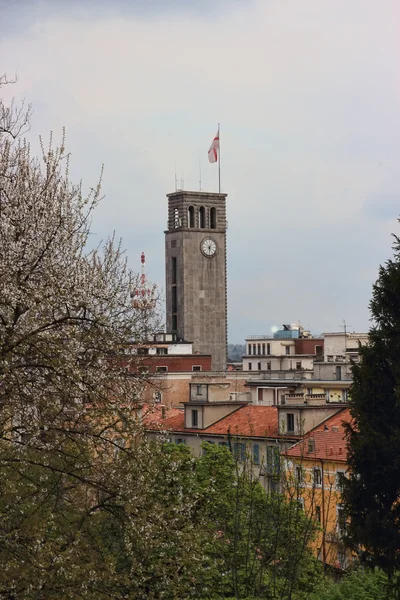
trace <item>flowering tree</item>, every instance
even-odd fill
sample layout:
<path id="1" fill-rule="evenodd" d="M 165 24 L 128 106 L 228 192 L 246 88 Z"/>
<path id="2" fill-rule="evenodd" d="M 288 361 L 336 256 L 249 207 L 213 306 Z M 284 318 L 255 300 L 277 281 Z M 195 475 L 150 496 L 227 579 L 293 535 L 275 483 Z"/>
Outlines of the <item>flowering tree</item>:
<path id="1" fill-rule="evenodd" d="M 152 307 L 145 310 L 131 304 L 131 292 L 137 285 L 137 278 L 128 268 L 120 245 L 112 237 L 99 249 L 89 250 L 90 218 L 100 199 L 100 182 L 86 194 L 69 180 L 69 158 L 64 146 L 55 147 L 51 140 L 40 159 L 33 157 L 28 143 L 20 137 L 29 121 L 29 113 L 0 103 L 0 562 L 0 596 L 9 598 L 122 597 L 135 581 L 136 597 L 151 597 L 146 590 L 146 579 L 152 569 L 134 549 L 166 532 L 172 537 L 183 527 L 171 521 L 159 502 L 157 516 L 149 520 L 150 493 L 156 480 L 154 457 L 145 444 L 138 445 L 140 402 L 144 381 L 119 359 L 118 349 L 132 342 L 138 342 L 155 326 L 157 317 Z M 159 568 L 159 578 L 167 587 L 172 566 L 166 562 Z M 121 564 L 121 555 L 126 557 L 126 564 Z"/>

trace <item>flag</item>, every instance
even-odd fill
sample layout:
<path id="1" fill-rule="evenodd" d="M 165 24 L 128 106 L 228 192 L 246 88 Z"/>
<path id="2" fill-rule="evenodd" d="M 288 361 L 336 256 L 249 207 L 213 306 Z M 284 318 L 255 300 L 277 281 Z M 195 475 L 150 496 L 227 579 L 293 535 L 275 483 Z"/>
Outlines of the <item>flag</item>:
<path id="1" fill-rule="evenodd" d="M 218 161 L 219 149 L 219 131 L 218 131 L 214 138 L 212 143 L 208 151 L 208 159 L 210 163 L 214 163 Z"/>

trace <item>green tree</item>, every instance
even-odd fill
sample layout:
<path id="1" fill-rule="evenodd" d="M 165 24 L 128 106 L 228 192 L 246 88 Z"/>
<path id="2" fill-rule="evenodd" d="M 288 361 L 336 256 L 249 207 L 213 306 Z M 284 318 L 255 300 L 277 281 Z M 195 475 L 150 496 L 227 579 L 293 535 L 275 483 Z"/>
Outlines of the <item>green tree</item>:
<path id="1" fill-rule="evenodd" d="M 365 560 L 379 566 L 392 575 L 400 566 L 400 363 L 400 240 L 395 236 L 394 257 L 379 269 L 379 277 L 374 286 L 370 308 L 374 325 L 370 331 L 368 345 L 360 348 L 360 363 L 353 365 L 354 380 L 351 391 L 350 408 L 354 423 L 348 426 L 348 441 L 350 474 L 344 488 L 343 499 L 348 519 L 347 543 Z"/>
<path id="2" fill-rule="evenodd" d="M 388 579 L 384 572 L 378 569 L 361 569 L 361 568 L 343 577 L 340 581 L 335 581 L 330 578 L 324 578 L 313 594 L 311 595 L 310 600 L 386 600 L 391 597 L 388 594 Z"/>
<path id="3" fill-rule="evenodd" d="M 127 368 L 118 351 L 133 342 L 141 343 L 158 322 L 156 313 L 133 306 L 130 293 L 137 285 L 137 276 L 129 270 L 121 247 L 112 237 L 101 248 L 89 250 L 90 219 L 100 199 L 100 184 L 95 185 L 87 195 L 69 180 L 69 158 L 63 142 L 57 149 L 51 142 L 39 159 L 31 155 L 29 144 L 19 137 L 29 120 L 29 114 L 4 105 L 0 99 L 0 563 L 0 597 L 10 599 L 150 598 L 190 597 L 196 588 L 193 582 L 204 554 L 192 516 L 197 503 L 197 490 L 192 477 L 183 478 L 185 463 L 143 442 L 140 415 L 144 379 Z"/>
<path id="4" fill-rule="evenodd" d="M 199 460 L 196 468 L 200 485 L 205 493 L 206 503 L 204 508 L 216 533 L 212 546 L 208 550 L 219 565 L 220 579 L 216 587 L 220 592 L 238 599 L 253 597 L 266 597 L 276 599 L 306 598 L 315 583 L 320 568 L 308 548 L 315 532 L 314 524 L 307 519 L 297 502 L 288 502 L 282 494 L 276 493 L 269 494 L 260 484 L 250 453 L 246 451 L 244 441 L 235 440 L 233 444 L 238 450 L 240 456 L 235 457 L 228 448 L 205 443 L 203 456 Z"/>

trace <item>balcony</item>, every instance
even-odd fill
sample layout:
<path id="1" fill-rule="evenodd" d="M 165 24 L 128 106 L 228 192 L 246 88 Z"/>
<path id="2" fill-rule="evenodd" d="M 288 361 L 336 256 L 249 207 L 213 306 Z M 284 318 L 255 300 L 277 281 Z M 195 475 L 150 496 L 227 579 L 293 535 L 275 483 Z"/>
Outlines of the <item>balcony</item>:
<path id="1" fill-rule="evenodd" d="M 285 380 L 289 381 L 298 380 L 308 380 L 312 378 L 313 370 L 296 370 L 292 370 L 278 371 L 261 371 L 259 372 L 255 371 L 253 376 L 249 377 L 249 380 Z"/>

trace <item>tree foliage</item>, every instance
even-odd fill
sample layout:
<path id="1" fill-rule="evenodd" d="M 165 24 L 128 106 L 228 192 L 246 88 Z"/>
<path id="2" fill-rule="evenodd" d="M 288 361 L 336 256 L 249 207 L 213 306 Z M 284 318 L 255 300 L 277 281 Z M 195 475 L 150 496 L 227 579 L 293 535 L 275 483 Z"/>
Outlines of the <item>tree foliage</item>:
<path id="1" fill-rule="evenodd" d="M 186 553 L 195 561 L 198 557 L 188 531 L 192 532 L 190 489 L 167 495 L 166 486 L 172 489 L 173 466 L 163 477 L 155 455 L 141 439 L 140 410 L 144 381 L 125 367 L 118 355 L 118 349 L 133 341 L 140 342 L 153 325 L 156 314 L 132 307 L 130 294 L 138 278 L 128 269 L 121 246 L 111 238 L 99 249 L 89 250 L 90 218 L 100 199 L 100 183 L 85 196 L 80 185 L 74 185 L 69 178 L 69 158 L 63 142 L 57 149 L 51 141 L 39 160 L 31 155 L 29 144 L 18 136 L 28 120 L 28 115 L 0 104 L 0 364 L 0 596 L 8 598 L 83 598 L 120 597 L 149 598 L 185 590 L 184 566 L 177 572 L 175 561 L 162 559 L 161 545 L 176 553 L 174 560 Z"/>
<path id="2" fill-rule="evenodd" d="M 128 268 L 122 248 L 112 237 L 100 248 L 90 250 L 90 219 L 100 199 L 100 182 L 87 195 L 69 180 L 69 158 L 63 139 L 59 148 L 51 140 L 39 159 L 31 155 L 29 144 L 19 136 L 29 122 L 29 113 L 0 103 L 0 564 L 0 597 L 10 600 L 131 598 L 152 600 L 205 597 L 212 599 L 234 594 L 237 599 L 256 594 L 273 599 L 303 598 L 312 585 L 316 567 L 308 548 L 310 525 L 298 506 L 284 500 L 283 496 L 267 494 L 255 477 L 251 462 L 239 464 L 227 449 L 208 446 L 203 457 L 196 460 L 184 447 L 146 441 L 141 424 L 143 377 L 127 366 L 118 351 L 133 341 L 140 343 L 158 321 L 154 310 L 132 306 L 131 293 L 138 279 Z"/>
<path id="3" fill-rule="evenodd" d="M 389 600 L 394 597 L 390 592 L 388 579 L 384 572 L 378 569 L 362 569 L 360 568 L 344 576 L 341 580 L 335 581 L 333 579 L 325 578 L 313 593 L 309 600 Z"/>
<path id="4" fill-rule="evenodd" d="M 349 459 L 350 474 L 344 489 L 344 503 L 349 520 L 347 540 L 351 547 L 357 550 L 362 558 L 379 566 L 391 573 L 400 567 L 400 361 L 400 241 L 395 237 L 394 256 L 379 270 L 379 277 L 373 288 L 373 294 L 370 306 L 374 325 L 370 331 L 369 344 L 360 348 L 361 363 L 353 366 L 354 381 L 351 392 L 350 408 L 354 423 L 348 427 Z"/>

